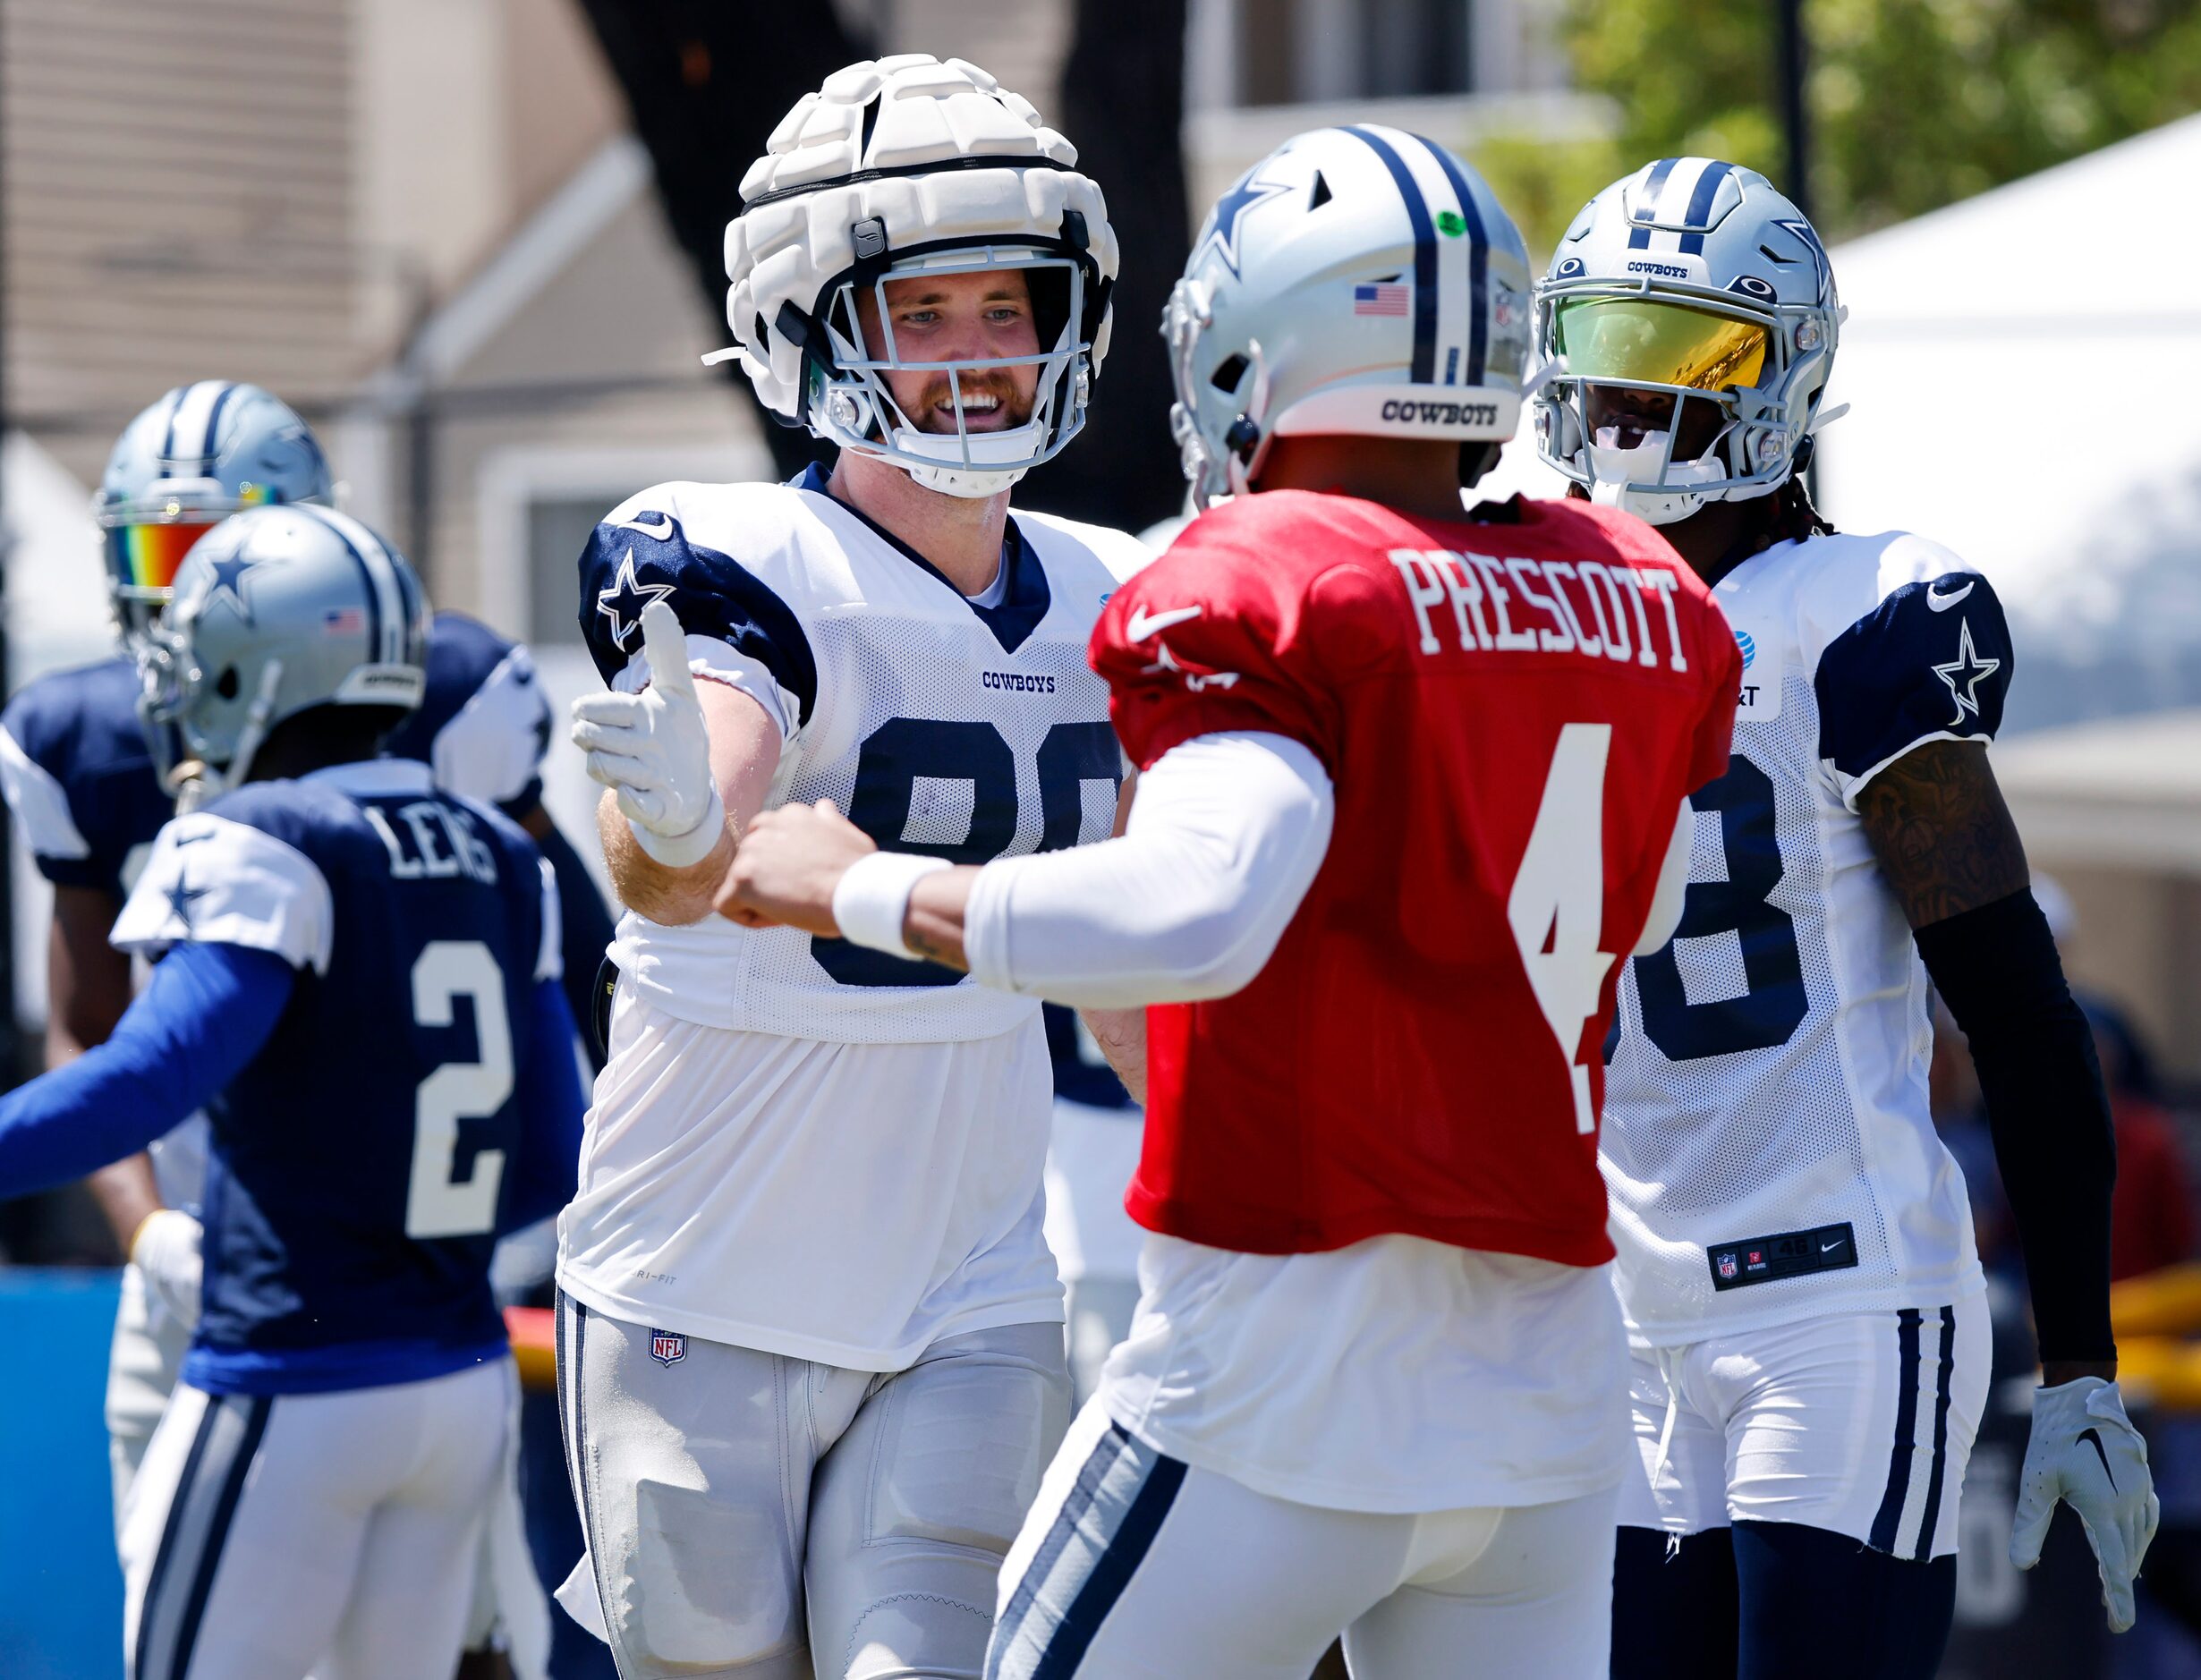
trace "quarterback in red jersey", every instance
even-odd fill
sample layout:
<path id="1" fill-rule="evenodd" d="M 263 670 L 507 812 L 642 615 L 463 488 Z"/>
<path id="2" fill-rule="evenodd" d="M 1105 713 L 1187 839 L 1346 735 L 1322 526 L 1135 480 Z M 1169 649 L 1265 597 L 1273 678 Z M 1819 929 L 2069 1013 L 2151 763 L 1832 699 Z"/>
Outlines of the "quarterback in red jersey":
<path id="1" fill-rule="evenodd" d="M 988 1676 L 1193 1675 L 1214 1680 L 1300 1680 L 1340 1631 L 1356 1676 L 1604 1676 L 1616 1490 L 1627 1459 L 1625 1349 L 1612 1291 L 1594 1137 L 1617 963 L 1670 934 L 1689 863 L 1687 792 L 1724 771 L 1741 661 L 1705 590 L 1646 525 L 1583 504 L 1461 505 L 1518 418 L 1528 280 L 1521 238 L 1485 186 L 1441 148 L 1394 129 L 1354 126 L 1302 136 L 1258 165 L 1215 207 L 1169 309 L 1181 439 L 1203 514 L 1110 602 L 1093 636 L 1118 735 L 1143 774 L 1124 835 L 1103 844 L 960 868 L 907 851 L 880 852 L 828 807 L 768 814 L 744 835 L 719 907 L 966 969 L 973 981 L 1100 1009 L 1147 1003 L 1147 1136 L 1128 1206 L 1148 1230 L 1137 1317 L 1053 1465 L 1003 1572 Z M 912 809 L 911 835 L 939 829 L 956 802 L 947 791 Z"/>

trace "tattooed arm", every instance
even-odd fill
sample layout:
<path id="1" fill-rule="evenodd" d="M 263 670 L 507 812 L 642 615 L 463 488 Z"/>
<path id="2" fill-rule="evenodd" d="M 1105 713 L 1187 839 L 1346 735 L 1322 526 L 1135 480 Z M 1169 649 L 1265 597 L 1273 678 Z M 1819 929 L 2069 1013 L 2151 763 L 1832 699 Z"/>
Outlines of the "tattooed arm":
<path id="1" fill-rule="evenodd" d="M 1858 796 L 1858 811 L 1877 860 L 1914 930 L 2027 889 L 2030 880 L 2020 839 L 1981 744 L 1937 740 L 1919 746 L 1881 772 Z"/>
<path id="2" fill-rule="evenodd" d="M 2113 1134 L 2089 1030 L 2064 980 L 2054 945 L 2031 895 L 2023 846 L 1981 746 L 1943 740 L 1922 745 L 1883 770 L 1859 795 L 1859 811 L 1880 865 L 1916 934 L 1925 965 L 1968 1039 L 1980 1073 L 1997 1155 L 2027 1260 L 2047 1386 L 2090 1376 L 2113 1380 L 2117 1368 L 2107 1321 L 2109 1201 L 2114 1177 Z"/>

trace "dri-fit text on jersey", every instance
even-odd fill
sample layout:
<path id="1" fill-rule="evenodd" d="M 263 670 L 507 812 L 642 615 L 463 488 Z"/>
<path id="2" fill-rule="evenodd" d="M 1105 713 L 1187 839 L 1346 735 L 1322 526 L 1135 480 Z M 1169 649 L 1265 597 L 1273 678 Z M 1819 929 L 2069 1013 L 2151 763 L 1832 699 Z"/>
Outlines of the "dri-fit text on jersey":
<path id="1" fill-rule="evenodd" d="M 494 885 L 498 876 L 494 850 L 475 833 L 471 814 L 438 800 L 418 800 L 387 810 L 380 803 L 364 802 L 361 810 L 388 851 L 393 880 L 445 879 L 463 875 L 485 885 Z"/>
<path id="2" fill-rule="evenodd" d="M 1388 555 L 1402 581 L 1420 631 L 1420 652 L 1431 656 L 1441 651 L 1439 610 L 1449 606 L 1460 649 L 1578 653 L 1584 656 L 1655 666 L 1661 656 L 1658 629 L 1663 627 L 1664 657 L 1673 672 L 1687 671 L 1674 602 L 1677 576 L 1662 567 L 1498 557 L 1448 551 L 1398 548 Z M 1540 622 L 1514 622 L 1517 607 L 1541 615 Z"/>

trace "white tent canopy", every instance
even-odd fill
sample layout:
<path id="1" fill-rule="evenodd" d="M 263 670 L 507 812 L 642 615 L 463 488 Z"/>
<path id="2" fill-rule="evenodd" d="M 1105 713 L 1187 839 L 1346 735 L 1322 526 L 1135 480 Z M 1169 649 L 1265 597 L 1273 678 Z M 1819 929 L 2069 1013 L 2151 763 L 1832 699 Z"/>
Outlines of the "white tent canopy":
<path id="1" fill-rule="evenodd" d="M 2011 609 L 2025 663 L 2012 702 L 2018 718 L 2043 723 L 2201 702 L 2201 226 L 2183 210 L 2201 166 L 2201 116 L 2195 116 L 1835 249 L 1831 256 L 1848 318 L 1828 401 L 1854 406 L 1823 435 L 1820 457 L 1823 499 L 1834 521 L 1850 530 L 1911 529 L 1941 541 L 1991 575 Z"/>

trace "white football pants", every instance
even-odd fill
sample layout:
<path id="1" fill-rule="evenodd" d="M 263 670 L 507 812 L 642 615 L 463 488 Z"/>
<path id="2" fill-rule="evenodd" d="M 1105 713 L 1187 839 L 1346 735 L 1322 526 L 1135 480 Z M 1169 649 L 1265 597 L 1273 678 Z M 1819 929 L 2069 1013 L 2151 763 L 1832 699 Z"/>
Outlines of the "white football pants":
<path id="1" fill-rule="evenodd" d="M 1639 1464 L 1622 1483 L 1619 1523 L 1687 1536 L 1737 1521 L 1792 1522 L 1843 1535 L 1877 1550 L 1923 1563 L 1957 1550 L 1959 1495 L 1990 1389 L 1993 1335 L 1984 1295 L 1979 1292 L 1946 1307 L 1825 1314 L 1661 1350 L 1633 1349 L 1630 1394 Z"/>
<path id="2" fill-rule="evenodd" d="M 1096 1401 L 1081 1411 L 1004 1565 L 985 1680 L 1304 1680 L 1339 1633 L 1355 1680 L 1605 1680 L 1609 1666 L 1614 1490 L 1546 1505 L 1380 1515 L 1302 1505 L 1259 1494 L 1227 1476 L 1170 1459 L 1128 1435 Z"/>
<path id="3" fill-rule="evenodd" d="M 151 1294 L 138 1267 L 127 1264 L 123 1268 L 119 1300 L 112 1339 L 104 1418 L 108 1433 L 115 1530 L 119 1544 L 128 1492 L 172 1394 L 192 1332 Z"/>
<path id="4" fill-rule="evenodd" d="M 508 1358 L 423 1381 L 342 1392 L 276 1396 L 217 1396 L 181 1384 L 149 1447 L 127 1505 L 122 1544 L 125 1587 L 124 1651 L 131 1680 L 361 1680 L 449 1676 L 459 1657 L 484 1522 L 503 1466 L 514 1370 Z"/>
<path id="5" fill-rule="evenodd" d="M 560 1297 L 558 1365 L 566 1447 L 590 1548 L 558 1600 L 610 1645 L 625 1680 L 734 1676 L 757 1680 L 978 1680 L 991 1624 L 998 1570 L 1068 1418 L 1062 1331 L 1056 1323 L 1018 1325 L 944 1338 L 900 1373 L 852 1370 L 634 1326 Z"/>

